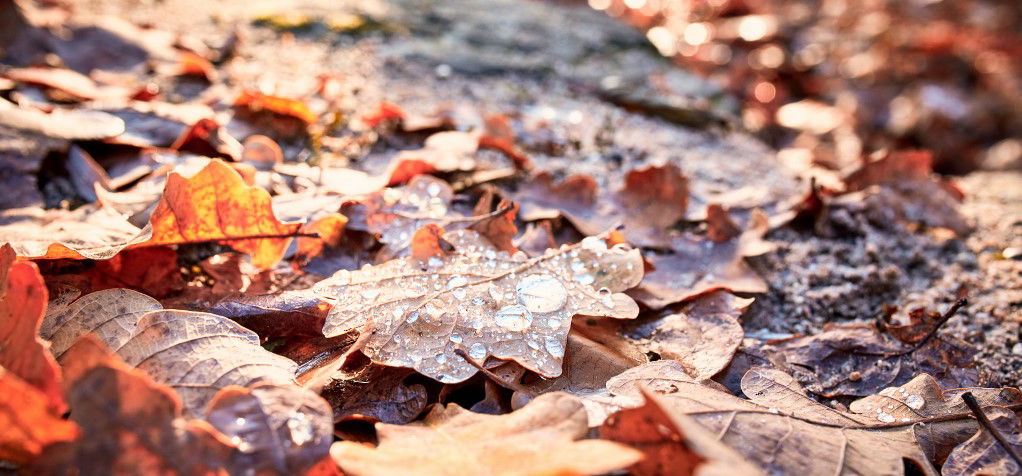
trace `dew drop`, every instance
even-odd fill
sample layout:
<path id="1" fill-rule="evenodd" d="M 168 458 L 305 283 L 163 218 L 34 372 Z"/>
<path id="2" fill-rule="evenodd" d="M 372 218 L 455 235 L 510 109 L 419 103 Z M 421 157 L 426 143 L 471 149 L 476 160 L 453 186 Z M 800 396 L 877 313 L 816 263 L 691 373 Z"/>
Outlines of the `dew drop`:
<path id="1" fill-rule="evenodd" d="M 419 316 L 419 312 L 415 311 L 409 313 L 406 319 L 406 322 L 410 324 L 413 323 L 418 320 Z"/>
<path id="2" fill-rule="evenodd" d="M 612 293 L 608 288 L 600 288 L 598 292 L 602 304 L 609 308 L 614 308 L 615 305 Z"/>
<path id="3" fill-rule="evenodd" d="M 460 344 L 461 343 L 463 339 L 461 335 L 456 333 L 451 335 L 450 340 L 452 342 L 456 344 Z"/>
<path id="4" fill-rule="evenodd" d="M 493 249 L 489 249 L 484 252 L 484 257 L 488 260 L 494 260 L 496 257 L 496 253 Z"/>
<path id="5" fill-rule="evenodd" d="M 432 268 L 438 268 L 443 266 L 444 262 L 439 258 L 435 256 L 431 256 L 427 261 L 427 265 Z"/>
<path id="6" fill-rule="evenodd" d="M 446 362 L 446 357 L 444 354 L 440 354 L 435 357 L 435 360 L 438 364 L 442 364 Z"/>
<path id="7" fill-rule="evenodd" d="M 310 441 L 314 438 L 314 430 L 312 422 L 304 413 L 294 412 L 289 417 L 287 423 L 288 428 L 291 435 L 291 441 L 297 446 L 301 446 Z"/>
<path id="8" fill-rule="evenodd" d="M 247 423 L 246 422 L 245 418 L 239 417 L 235 419 L 235 426 L 241 427 L 245 425 Z"/>
<path id="9" fill-rule="evenodd" d="M 586 250 L 591 251 L 598 254 L 607 251 L 607 246 L 605 241 L 599 238 L 590 236 L 586 238 L 581 241 L 581 247 Z"/>
<path id="10" fill-rule="evenodd" d="M 464 286 L 468 284 L 468 280 L 464 276 L 460 276 L 456 275 L 449 279 L 446 285 L 446 287 L 448 290 Z"/>
<path id="11" fill-rule="evenodd" d="M 557 318 L 550 318 L 548 321 L 548 326 L 555 329 L 560 328 L 561 324 L 561 321 Z"/>
<path id="12" fill-rule="evenodd" d="M 891 423 L 895 421 L 895 417 L 891 414 L 881 410 L 877 412 L 877 420 L 886 423 Z"/>
<path id="13" fill-rule="evenodd" d="M 486 357 L 487 351 L 486 346 L 481 343 L 475 343 L 470 346 L 468 353 L 471 358 L 477 361 L 479 361 Z"/>
<path id="14" fill-rule="evenodd" d="M 564 307 L 567 300 L 567 291 L 562 283 L 551 275 L 542 274 L 527 276 L 519 281 L 516 287 L 519 302 L 527 309 L 532 312 L 543 313 L 556 311 Z"/>
<path id="15" fill-rule="evenodd" d="M 368 288 L 363 290 L 362 290 L 360 294 L 364 298 L 368 300 L 373 300 L 380 295 L 381 291 L 377 288 Z"/>
<path id="16" fill-rule="evenodd" d="M 592 284 L 595 280 L 594 276 L 588 273 L 582 274 L 575 276 L 575 281 L 583 285 L 588 285 Z"/>
<path id="17" fill-rule="evenodd" d="M 571 270 L 575 274 L 580 274 L 585 272 L 586 268 L 585 263 L 580 260 L 573 260 L 570 265 Z"/>
<path id="18" fill-rule="evenodd" d="M 244 453 L 248 453 L 252 451 L 252 445 L 243 439 L 238 436 L 232 436 L 231 441 L 238 449 L 240 451 Z"/>
<path id="19" fill-rule="evenodd" d="M 465 299 L 467 295 L 467 291 L 464 287 L 460 287 L 453 290 L 452 294 L 456 299 L 461 300 Z"/>
<path id="20" fill-rule="evenodd" d="M 488 292 L 493 299 L 496 303 L 500 303 L 503 299 L 503 291 L 495 284 L 491 283 L 488 289 Z"/>
<path id="21" fill-rule="evenodd" d="M 496 323 L 502 327 L 512 331 L 522 331 L 530 326 L 533 318 L 532 314 L 526 307 L 519 305 L 510 305 L 504 307 L 497 311 L 495 318 Z"/>
<path id="22" fill-rule="evenodd" d="M 907 397 L 905 401 L 906 405 L 912 409 L 917 410 L 922 409 L 925 405 L 925 401 L 922 397 L 918 395 L 912 394 Z"/>
<path id="23" fill-rule="evenodd" d="M 545 337 L 545 347 L 547 351 L 552 355 L 556 357 L 563 357 L 565 350 L 564 345 L 561 340 L 556 338 L 550 337 Z"/>
<path id="24" fill-rule="evenodd" d="M 434 182 L 427 185 L 427 193 L 433 197 L 437 197 L 441 192 L 441 187 L 438 183 Z"/>
<path id="25" fill-rule="evenodd" d="M 539 350 L 541 347 L 539 343 L 535 341 L 531 340 L 527 340 L 527 345 L 534 350 Z"/>

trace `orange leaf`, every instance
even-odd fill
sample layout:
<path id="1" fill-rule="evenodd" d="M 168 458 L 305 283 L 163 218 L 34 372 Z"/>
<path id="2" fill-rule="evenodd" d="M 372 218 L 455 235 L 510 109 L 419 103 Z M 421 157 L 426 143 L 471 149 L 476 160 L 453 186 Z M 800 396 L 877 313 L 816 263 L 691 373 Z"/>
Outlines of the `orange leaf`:
<path id="1" fill-rule="evenodd" d="M 38 336 L 48 297 L 47 289 L 35 263 L 15 261 L 15 252 L 9 244 L 0 248 L 0 315 L 0 366 L 36 388 L 49 400 L 49 408 L 57 414 L 66 409 L 61 395 L 59 367 L 44 343 Z"/>
<path id="2" fill-rule="evenodd" d="M 398 121 L 403 120 L 405 114 L 399 106 L 386 102 L 382 102 L 376 112 L 362 119 L 363 122 L 370 128 L 375 128 L 382 123 L 386 121 Z"/>
<path id="3" fill-rule="evenodd" d="M 342 237 L 345 226 L 348 221 L 347 217 L 339 213 L 323 217 L 315 220 L 303 227 L 303 231 L 319 234 L 319 238 L 298 238 L 297 246 L 298 250 L 298 255 L 306 257 L 313 257 L 318 255 L 322 252 L 324 245 L 335 246 L 339 245 Z"/>
<path id="4" fill-rule="evenodd" d="M 234 106 L 243 107 L 253 112 L 268 111 L 273 113 L 298 119 L 307 124 L 312 124 L 316 122 L 317 118 L 303 101 L 284 97 L 265 95 L 255 91 L 245 90 L 235 99 Z"/>
<path id="5" fill-rule="evenodd" d="M 268 269 L 282 258 L 293 235 L 301 225 L 280 223 L 274 215 L 269 194 L 260 188 L 245 185 L 241 175 L 220 160 L 214 160 L 191 179 L 186 179 L 175 172 L 168 177 L 165 191 L 150 219 L 153 234 L 147 245 L 176 244 L 199 241 L 226 241 L 229 246 L 252 256 L 253 264 L 262 269 Z"/>
<path id="6" fill-rule="evenodd" d="M 451 250 L 450 244 L 443 240 L 444 229 L 434 224 L 428 224 L 417 230 L 413 236 L 411 248 L 411 254 L 416 260 L 424 261 L 432 257 L 444 255 Z"/>
<path id="7" fill-rule="evenodd" d="M 44 393 L 7 370 L 0 368 L 0 460 L 10 461 L 19 464 L 27 463 L 36 457 L 46 445 L 56 442 L 73 440 L 78 434 L 77 425 L 61 418 L 53 412 L 51 401 Z"/>

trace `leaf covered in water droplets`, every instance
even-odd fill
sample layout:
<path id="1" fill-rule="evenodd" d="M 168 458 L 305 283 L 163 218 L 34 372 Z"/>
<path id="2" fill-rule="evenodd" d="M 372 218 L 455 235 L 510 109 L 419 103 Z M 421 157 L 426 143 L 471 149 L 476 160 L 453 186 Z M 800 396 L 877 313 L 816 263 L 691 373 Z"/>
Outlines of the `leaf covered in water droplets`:
<path id="1" fill-rule="evenodd" d="M 408 256 L 356 271 L 342 271 L 316 286 L 321 295 L 337 300 L 324 325 L 324 335 L 330 338 L 361 327 L 365 353 L 377 363 L 410 368 L 445 383 L 462 382 L 476 373 L 476 368 L 457 353 L 458 348 L 480 364 L 490 357 L 515 360 L 527 368 L 547 377 L 560 376 L 567 333 L 574 315 L 602 316 L 629 319 L 638 315 L 638 305 L 621 292 L 638 284 L 644 270 L 639 252 L 621 244 L 609 249 L 603 239 L 590 236 L 577 245 L 565 246 L 530 260 L 523 254 L 498 251 L 476 233 L 468 230 L 445 234 L 444 239 L 454 247 L 453 252 L 423 260 Z"/>

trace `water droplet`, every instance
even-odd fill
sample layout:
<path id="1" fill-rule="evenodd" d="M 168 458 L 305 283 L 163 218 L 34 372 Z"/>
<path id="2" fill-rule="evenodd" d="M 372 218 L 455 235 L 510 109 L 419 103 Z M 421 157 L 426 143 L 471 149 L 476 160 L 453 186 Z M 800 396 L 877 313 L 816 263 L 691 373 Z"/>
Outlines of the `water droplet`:
<path id="1" fill-rule="evenodd" d="M 297 412 L 293 412 L 288 419 L 287 425 L 291 435 L 291 441 L 297 446 L 301 446 L 314 438 L 314 430 L 312 421 L 303 413 Z"/>
<path id="2" fill-rule="evenodd" d="M 493 299 L 496 303 L 500 303 L 503 299 L 503 291 L 495 284 L 491 283 L 488 289 L 488 292 Z"/>
<path id="3" fill-rule="evenodd" d="M 877 420 L 886 423 L 891 423 L 895 421 L 895 417 L 891 414 L 880 410 L 877 413 Z"/>
<path id="4" fill-rule="evenodd" d="M 574 274 L 579 274 L 584 273 L 587 269 L 584 262 L 580 260 L 573 260 L 570 265 L 571 269 Z"/>
<path id="5" fill-rule="evenodd" d="M 456 333 L 451 335 L 450 340 L 452 342 L 456 344 L 457 344 L 461 343 L 463 339 L 461 335 Z"/>
<path id="6" fill-rule="evenodd" d="M 589 285 L 593 283 L 595 279 L 592 274 L 587 273 L 575 276 L 575 281 L 583 285 Z"/>
<path id="7" fill-rule="evenodd" d="M 544 274 L 527 276 L 518 282 L 516 289 L 519 303 L 532 312 L 543 313 L 556 311 L 564 307 L 567 300 L 567 291 L 562 283 L 551 275 Z"/>
<path id="8" fill-rule="evenodd" d="M 252 447 L 249 443 L 238 436 L 232 436 L 231 441 L 238 449 L 240 451 L 244 453 L 252 452 Z"/>
<path id="9" fill-rule="evenodd" d="M 561 326 L 561 322 L 559 319 L 555 318 L 550 318 L 548 321 L 548 326 L 551 328 L 558 328 Z"/>
<path id="10" fill-rule="evenodd" d="M 541 347 L 539 343 L 535 341 L 531 340 L 527 340 L 527 345 L 534 350 L 539 350 Z"/>
<path id="11" fill-rule="evenodd" d="M 419 312 L 415 311 L 414 311 L 410 313 L 409 313 L 406 319 L 406 322 L 410 324 L 415 322 L 419 317 Z"/>
<path id="12" fill-rule="evenodd" d="M 489 249 L 484 252 L 484 257 L 488 260 L 493 260 L 496 258 L 496 254 L 495 250 L 491 249 Z"/>
<path id="13" fill-rule="evenodd" d="M 427 265 L 432 268 L 435 268 L 442 267 L 444 263 L 441 259 L 435 256 L 431 256 L 427 261 Z"/>
<path id="14" fill-rule="evenodd" d="M 427 185 L 427 193 L 433 197 L 437 197 L 441 192 L 441 187 L 438 183 L 434 182 Z"/>
<path id="15" fill-rule="evenodd" d="M 599 238 L 590 236 L 586 238 L 581 241 L 581 247 L 586 250 L 591 251 L 598 254 L 607 251 L 607 246 L 605 241 Z"/>
<path id="16" fill-rule="evenodd" d="M 556 357 L 563 357 L 565 350 L 564 345 L 561 340 L 556 338 L 550 337 L 546 337 L 545 342 L 545 347 L 547 351 L 552 355 Z"/>
<path id="17" fill-rule="evenodd" d="M 613 297 L 612 292 L 607 288 L 600 288 L 598 292 L 602 304 L 609 308 L 614 308 L 615 303 Z"/>
<path id="18" fill-rule="evenodd" d="M 235 419 L 235 426 L 236 426 L 240 427 L 245 425 L 247 423 L 246 422 L 245 418 L 239 417 Z"/>
<path id="19" fill-rule="evenodd" d="M 404 308 L 400 307 L 399 307 L 392 310 L 392 315 L 395 320 L 399 320 L 404 314 Z"/>
<path id="20" fill-rule="evenodd" d="M 468 284 L 468 280 L 463 276 L 454 275 L 456 276 L 451 277 L 445 286 L 448 290 L 464 286 Z"/>
<path id="21" fill-rule="evenodd" d="M 481 361 L 482 359 L 486 357 L 487 350 L 485 345 L 481 343 L 475 343 L 470 346 L 468 353 L 471 358 L 477 361 Z"/>
<path id="22" fill-rule="evenodd" d="M 495 316 L 495 320 L 498 325 L 512 331 L 522 331 L 530 326 L 533 318 L 532 313 L 522 305 L 509 305 L 498 310 Z"/>
<path id="23" fill-rule="evenodd" d="M 905 401 L 906 405 L 915 410 L 919 410 L 925 406 L 925 400 L 921 396 L 913 394 L 908 396 Z"/>
<path id="24" fill-rule="evenodd" d="M 453 290 L 452 294 L 456 299 L 461 300 L 465 299 L 467 295 L 467 291 L 464 287 L 460 287 Z"/>
<path id="25" fill-rule="evenodd" d="M 442 364 L 446 362 L 446 357 L 444 354 L 440 354 L 435 357 L 435 361 L 439 364 Z"/>
<path id="26" fill-rule="evenodd" d="M 381 291 L 377 288 L 368 288 L 363 290 L 362 290 L 360 294 L 364 298 L 368 300 L 373 300 L 380 295 Z"/>
<path id="27" fill-rule="evenodd" d="M 780 411 L 776 408 L 769 408 L 768 411 L 773 414 L 778 414 L 779 412 Z"/>

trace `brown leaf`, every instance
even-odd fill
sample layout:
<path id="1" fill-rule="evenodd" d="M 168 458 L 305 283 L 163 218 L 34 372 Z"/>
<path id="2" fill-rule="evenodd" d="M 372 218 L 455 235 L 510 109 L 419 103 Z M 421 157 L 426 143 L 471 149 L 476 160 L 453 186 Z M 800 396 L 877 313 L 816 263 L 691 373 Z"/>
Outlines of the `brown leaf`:
<path id="1" fill-rule="evenodd" d="M 44 447 L 57 442 L 74 440 L 79 433 L 76 425 L 63 419 L 54 410 L 51 399 L 38 388 L 28 383 L 0 366 L 0 460 L 21 464 L 28 463 L 38 456 Z"/>
<path id="2" fill-rule="evenodd" d="M 158 246 L 123 250 L 109 260 L 97 261 L 93 268 L 81 274 L 89 280 L 89 292 L 105 289 L 125 287 L 143 292 L 148 295 L 161 298 L 185 289 L 186 284 L 180 272 L 178 262 L 178 253 L 170 247 Z"/>
<path id="3" fill-rule="evenodd" d="M 554 217 L 562 213 L 582 234 L 591 235 L 603 232 L 618 224 L 624 224 L 623 233 L 629 242 L 639 246 L 665 247 L 670 245 L 669 228 L 684 217 L 688 203 L 688 181 L 674 164 L 659 167 L 654 166 L 632 170 L 625 175 L 622 187 L 614 192 L 600 192 L 596 183 L 590 176 L 571 176 L 556 185 L 548 173 L 541 173 L 533 178 L 527 186 L 521 188 L 515 199 L 522 205 L 522 218 L 527 221 Z"/>
<path id="4" fill-rule="evenodd" d="M 5 71 L 2 76 L 18 82 L 42 86 L 58 90 L 80 100 L 111 99 L 124 99 L 130 94 L 126 88 L 104 87 L 98 85 L 89 77 L 77 72 L 68 69 L 56 68 L 31 67 L 29 68 L 12 68 Z"/>
<path id="5" fill-rule="evenodd" d="M 566 337 L 573 315 L 579 314 L 630 319 L 638 315 L 638 306 L 622 292 L 638 283 L 643 272 L 639 252 L 621 244 L 611 249 L 597 236 L 529 260 L 522 252 L 512 255 L 498 251 L 473 231 L 448 232 L 444 238 L 455 247 L 453 253 L 423 263 L 413 258 L 401 258 L 356 271 L 341 271 L 316 286 L 322 296 L 337 300 L 324 326 L 324 335 L 331 337 L 362 328 L 363 351 L 377 363 L 413 368 L 423 374 L 446 383 L 463 382 L 478 371 L 454 351 L 465 348 L 472 359 L 482 363 L 489 356 L 513 360 L 549 378 L 560 375 Z"/>
<path id="6" fill-rule="evenodd" d="M 463 474 L 467 467 L 473 472 L 498 475 L 597 474 L 623 469 L 641 458 L 641 453 L 618 444 L 599 440 L 580 440 L 587 432 L 586 418 L 582 403 L 575 398 L 563 393 L 551 393 L 543 395 L 516 412 L 499 416 L 476 414 L 452 404 L 445 408 L 437 407 L 419 424 L 401 426 L 376 424 L 380 442 L 375 449 L 353 442 L 337 442 L 331 449 L 331 454 L 346 475 L 390 475 L 397 467 L 407 474 L 453 475 Z"/>
<path id="7" fill-rule="evenodd" d="M 230 466 L 246 472 L 272 472 L 276 474 L 299 474 L 315 465 L 328 455 L 332 441 L 333 420 L 330 406 L 314 392 L 297 386 L 260 383 L 248 388 L 233 386 L 222 389 L 210 403 L 205 419 L 233 442 L 241 450 L 234 453 Z"/>
<path id="8" fill-rule="evenodd" d="M 980 429 L 974 436 L 954 449 L 948 457 L 941 469 L 943 476 L 1003 475 L 1017 474 L 1022 470 L 1018 464 L 986 429 Z M 1000 408 L 988 408 L 985 412 L 993 425 L 1007 440 L 1016 453 L 1022 452 L 1022 435 L 1020 431 L 1022 424 L 1015 412 Z"/>
<path id="9" fill-rule="evenodd" d="M 169 388 L 151 381 L 145 373 L 127 366 L 113 355 L 96 338 L 86 337 L 68 350 L 68 364 L 65 368 L 68 401 L 73 409 L 72 418 L 82 429 L 81 437 L 68 444 L 51 445 L 28 471 L 37 474 L 113 474 L 143 472 L 158 474 L 212 474 L 226 462 L 234 448 L 205 421 L 182 419 L 181 403 Z"/>
<path id="10" fill-rule="evenodd" d="M 36 109 L 16 106 L 0 97 L 0 126 L 5 126 L 58 139 L 71 140 L 95 140 L 115 137 L 125 131 L 125 122 L 117 117 L 101 111 L 73 109 L 56 108 L 49 114 Z"/>
<path id="11" fill-rule="evenodd" d="M 209 308 L 208 312 L 228 318 L 253 331 L 262 336 L 288 336 L 293 335 L 320 336 L 330 305 L 312 293 L 305 291 L 285 291 L 280 293 L 266 294 L 242 294 L 223 297 Z"/>
<path id="12" fill-rule="evenodd" d="M 415 231 L 412 237 L 411 246 L 411 257 L 418 262 L 425 263 L 431 258 L 440 259 L 451 251 L 451 245 L 443 239 L 444 229 L 437 225 L 430 223 Z"/>
<path id="13" fill-rule="evenodd" d="M 553 379 L 536 379 L 523 385 L 535 396 L 545 392 L 562 391 L 577 395 L 583 395 L 603 390 L 608 380 L 629 369 L 646 362 L 644 356 L 625 355 L 579 332 L 574 331 L 568 334 L 565 356 L 561 375 Z M 575 329 L 583 327 L 576 324 Z M 521 399 L 527 396 L 517 396 Z"/>
<path id="14" fill-rule="evenodd" d="M 629 473 L 637 476 L 670 474 L 679 476 L 700 475 L 760 475 L 764 473 L 746 460 L 739 454 L 719 441 L 716 436 L 688 416 L 668 411 L 662 397 L 651 391 L 640 387 L 646 403 L 640 407 L 622 410 L 610 416 L 600 429 L 601 436 L 609 440 L 626 444 L 642 451 L 645 458 L 628 469 Z"/>
<path id="15" fill-rule="evenodd" d="M 200 414 L 217 391 L 230 385 L 246 386 L 263 381 L 281 383 L 293 382 L 297 366 L 293 361 L 264 350 L 257 334 L 223 317 L 207 313 L 162 309 L 158 302 L 139 293 L 123 289 L 112 289 L 83 296 L 65 308 L 55 310 L 46 317 L 42 333 L 53 338 L 55 351 L 64 365 L 68 365 L 69 355 L 64 351 L 81 336 L 90 333 L 101 339 L 128 364 L 148 373 L 154 380 L 177 390 L 190 414 Z"/>
<path id="16" fill-rule="evenodd" d="M 515 219 L 519 206 L 503 198 L 497 206 L 497 211 L 507 210 L 499 215 L 484 219 L 470 226 L 469 229 L 476 231 L 489 240 L 499 250 L 511 253 L 518 251 L 512 241 L 518 230 L 515 224 Z M 482 197 L 477 204 L 473 214 L 479 216 L 489 214 L 494 194 L 490 192 Z"/>
<path id="17" fill-rule="evenodd" d="M 342 422 L 353 420 L 394 424 L 404 424 L 410 422 L 420 415 L 427 405 L 428 397 L 426 388 L 418 383 L 407 383 L 407 379 L 413 372 L 403 369 L 370 364 L 353 371 L 346 371 L 335 374 L 334 379 L 323 391 L 324 398 L 333 403 L 335 420 Z"/>
<path id="18" fill-rule="evenodd" d="M 852 191 L 862 190 L 870 186 L 885 183 L 897 183 L 906 181 L 927 180 L 932 172 L 932 152 L 925 150 L 907 150 L 890 153 L 879 159 L 868 162 L 844 179 L 847 190 Z"/>
<path id="19" fill-rule="evenodd" d="M 48 400 L 48 408 L 56 415 L 66 410 L 61 394 L 60 372 L 56 362 L 50 354 L 45 343 L 38 337 L 48 297 L 47 289 L 36 265 L 30 262 L 16 261 L 14 250 L 10 245 L 2 245 L 0 249 L 0 367 L 39 390 Z"/>
<path id="20" fill-rule="evenodd" d="M 767 291 L 767 283 L 743 260 L 748 257 L 761 255 L 771 250 L 773 245 L 763 240 L 768 227 L 764 216 L 754 213 L 748 228 L 739 237 L 723 242 L 715 242 L 708 238 L 692 236 L 679 237 L 674 240 L 671 253 L 645 255 L 655 270 L 648 273 L 637 288 L 628 293 L 648 308 L 658 309 L 716 289 L 723 289 L 737 293 L 762 293 Z"/>

